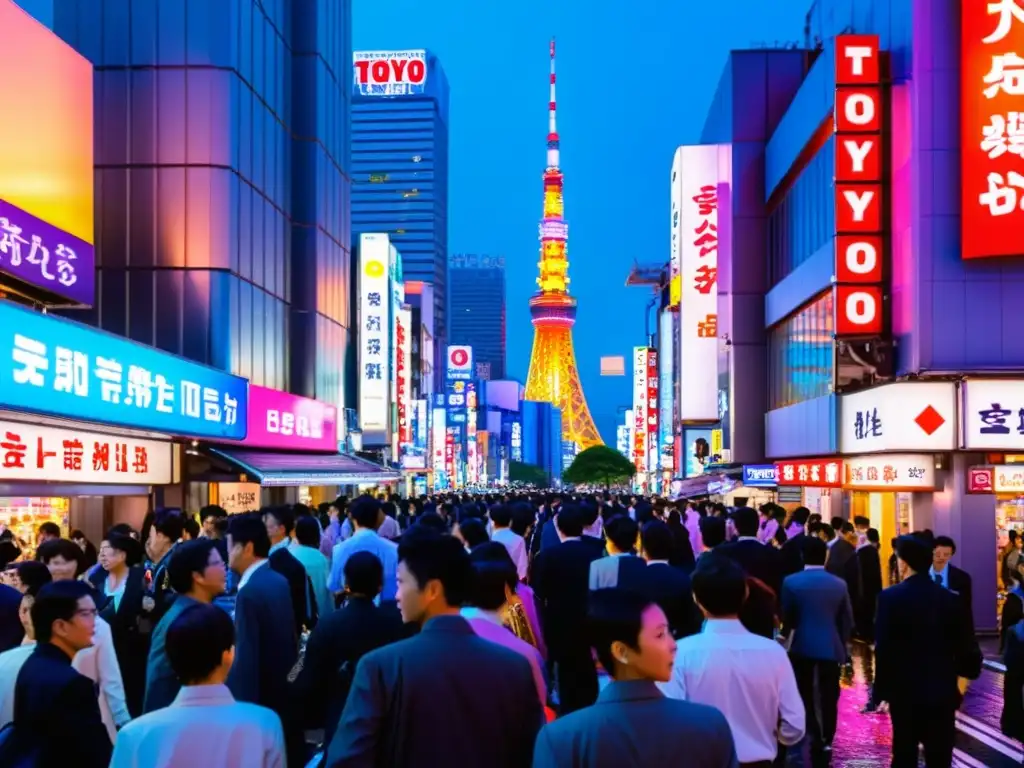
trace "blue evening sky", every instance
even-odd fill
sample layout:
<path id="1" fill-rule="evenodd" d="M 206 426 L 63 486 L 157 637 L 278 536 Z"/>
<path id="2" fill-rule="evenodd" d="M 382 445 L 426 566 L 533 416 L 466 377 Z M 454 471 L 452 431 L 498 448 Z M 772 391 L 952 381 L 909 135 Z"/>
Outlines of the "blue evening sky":
<path id="1" fill-rule="evenodd" d="M 536 287 L 537 227 L 542 201 L 541 178 L 545 163 L 548 89 L 548 39 L 557 37 L 558 115 L 569 239 L 571 290 L 580 302 L 574 339 L 578 366 L 592 414 L 605 441 L 614 445 L 619 406 L 631 405 L 631 377 L 599 377 L 600 356 L 624 355 L 628 369 L 632 346 L 644 344 L 644 312 L 650 289 L 624 287 L 632 261 L 666 263 L 669 255 L 669 171 L 676 146 L 696 141 L 730 49 L 801 40 L 808 0 L 544 0 L 355 0 L 353 44 L 357 49 L 428 48 L 438 55 L 451 85 L 449 251 L 500 254 L 506 256 L 508 375 L 526 382 L 533 332 L 526 303 Z"/>

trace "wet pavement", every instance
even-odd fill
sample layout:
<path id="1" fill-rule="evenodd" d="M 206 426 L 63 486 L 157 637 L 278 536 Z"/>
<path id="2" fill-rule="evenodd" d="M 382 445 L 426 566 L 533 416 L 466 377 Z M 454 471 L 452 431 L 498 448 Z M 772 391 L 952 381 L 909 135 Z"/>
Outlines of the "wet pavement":
<path id="1" fill-rule="evenodd" d="M 833 746 L 831 762 L 811 761 L 807 748 L 791 750 L 787 760 L 787 768 L 830 765 L 834 768 L 881 768 L 891 763 L 891 723 L 886 714 L 862 714 L 861 710 L 868 701 L 872 676 L 871 651 L 863 646 L 856 646 L 853 665 L 844 672 L 839 707 L 839 727 Z M 1021 744 L 1002 735 L 998 729 L 1002 704 L 1002 675 L 987 668 L 980 678 L 969 686 L 957 720 L 957 737 L 954 765 L 963 768 L 1001 768 L 1021 765 L 1024 751 Z"/>

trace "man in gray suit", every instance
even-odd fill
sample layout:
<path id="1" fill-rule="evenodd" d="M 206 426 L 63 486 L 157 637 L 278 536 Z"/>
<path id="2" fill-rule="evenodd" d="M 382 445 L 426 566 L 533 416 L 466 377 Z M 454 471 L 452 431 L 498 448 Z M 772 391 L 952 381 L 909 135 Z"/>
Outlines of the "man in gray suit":
<path id="1" fill-rule="evenodd" d="M 620 766 L 684 766 L 688 768 L 736 768 L 738 764 L 732 734 L 724 715 L 716 708 L 665 697 L 655 683 L 669 681 L 677 648 L 664 613 L 656 603 L 624 588 L 598 590 L 591 593 L 589 617 L 594 647 L 604 668 L 610 671 L 613 681 L 601 691 L 596 704 L 560 718 L 544 727 L 536 740 L 533 768 L 616 768 Z"/>
<path id="2" fill-rule="evenodd" d="M 804 702 L 813 749 L 830 754 L 837 723 L 837 710 L 840 693 L 840 668 L 848 659 L 847 645 L 851 635 L 853 623 L 852 607 L 846 581 L 824 569 L 829 547 L 820 538 L 809 537 L 803 544 L 805 570 L 785 578 L 782 589 L 783 633 L 789 637 L 789 648 L 799 691 Z"/>
<path id="3" fill-rule="evenodd" d="M 457 539 L 425 530 L 406 533 L 399 548 L 397 602 L 406 623 L 418 623 L 423 628 L 417 636 L 374 650 L 360 659 L 342 716 L 327 751 L 325 766 L 432 768 L 439 766 L 485 766 L 489 768 L 529 768 L 535 738 L 544 718 L 530 664 L 519 654 L 477 635 L 469 623 L 459 615 L 459 606 L 466 601 L 474 573 L 468 553 Z M 453 725 L 466 731 L 455 736 Z"/>

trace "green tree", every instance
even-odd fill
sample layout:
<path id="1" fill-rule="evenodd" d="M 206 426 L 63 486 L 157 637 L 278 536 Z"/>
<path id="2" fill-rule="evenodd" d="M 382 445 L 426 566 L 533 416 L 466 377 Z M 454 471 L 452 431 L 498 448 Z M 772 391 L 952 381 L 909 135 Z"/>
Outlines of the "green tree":
<path id="1" fill-rule="evenodd" d="M 630 461 L 616 450 L 604 445 L 598 445 L 587 449 L 578 454 L 572 463 L 562 474 L 562 479 L 566 482 L 574 484 L 601 484 L 607 488 L 614 483 L 626 481 L 635 474 L 636 468 Z"/>
<path id="2" fill-rule="evenodd" d="M 509 467 L 509 478 L 511 482 L 517 482 L 529 484 L 542 488 L 550 486 L 550 479 L 547 473 L 540 467 L 527 463 L 511 461 Z"/>

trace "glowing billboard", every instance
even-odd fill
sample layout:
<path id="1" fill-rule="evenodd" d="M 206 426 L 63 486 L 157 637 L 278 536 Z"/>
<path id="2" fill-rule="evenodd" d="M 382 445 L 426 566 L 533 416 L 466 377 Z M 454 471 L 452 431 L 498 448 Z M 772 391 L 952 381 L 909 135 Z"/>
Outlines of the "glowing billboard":
<path id="1" fill-rule="evenodd" d="M 397 96 L 424 94 L 427 77 L 427 57 L 425 49 L 400 51 L 358 51 L 354 53 L 354 79 L 357 92 L 362 95 L 377 96 Z"/>
<path id="2" fill-rule="evenodd" d="M 93 165 L 93 74 L 91 64 L 10 0 L 0 0 L 0 101 L 9 111 L 0 124 L 0 269 L 22 281 L 81 304 L 92 304 L 94 296 Z"/>

